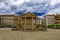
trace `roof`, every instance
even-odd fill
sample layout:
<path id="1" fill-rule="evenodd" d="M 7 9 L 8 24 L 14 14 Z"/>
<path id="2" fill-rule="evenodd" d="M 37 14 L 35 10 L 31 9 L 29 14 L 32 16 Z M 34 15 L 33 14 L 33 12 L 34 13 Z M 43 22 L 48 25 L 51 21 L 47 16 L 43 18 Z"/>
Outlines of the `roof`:
<path id="1" fill-rule="evenodd" d="M 46 15 L 43 17 L 50 16 L 56 16 L 54 15 Z"/>
<path id="2" fill-rule="evenodd" d="M 16 15 L 0 15 L 0 16 L 5 17 L 9 17 L 14 16 Z"/>
<path id="3" fill-rule="evenodd" d="M 27 16 L 29 17 L 34 16 L 38 16 L 32 13 L 28 12 L 26 13 L 25 13 L 19 16 Z"/>

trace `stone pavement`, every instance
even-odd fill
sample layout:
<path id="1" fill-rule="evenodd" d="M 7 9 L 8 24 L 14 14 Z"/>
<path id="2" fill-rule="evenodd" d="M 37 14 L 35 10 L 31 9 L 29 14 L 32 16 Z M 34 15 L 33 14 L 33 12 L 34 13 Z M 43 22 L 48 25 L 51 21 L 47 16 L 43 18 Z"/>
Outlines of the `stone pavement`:
<path id="1" fill-rule="evenodd" d="M 60 40 L 60 29 L 48 29 L 48 31 L 36 31 L 32 32 L 22 31 L 6 31 L 0 30 L 0 40 Z"/>

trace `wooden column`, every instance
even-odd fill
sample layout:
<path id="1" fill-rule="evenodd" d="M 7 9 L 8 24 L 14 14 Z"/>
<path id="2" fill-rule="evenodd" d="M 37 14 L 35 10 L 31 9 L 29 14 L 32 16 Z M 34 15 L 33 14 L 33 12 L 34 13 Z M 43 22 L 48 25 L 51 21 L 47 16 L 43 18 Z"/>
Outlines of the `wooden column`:
<path id="1" fill-rule="evenodd" d="M 21 19 L 21 26 L 22 24 L 22 17 Z"/>
<path id="2" fill-rule="evenodd" d="M 25 18 L 24 29 L 25 31 L 26 29 L 26 16 Z"/>
<path id="3" fill-rule="evenodd" d="M 36 20 L 36 26 L 38 23 L 38 17 Z"/>
<path id="4" fill-rule="evenodd" d="M 25 18 L 25 27 L 26 25 L 26 16 Z"/>
<path id="5" fill-rule="evenodd" d="M 35 25 L 36 23 L 36 18 L 35 20 Z"/>
<path id="6" fill-rule="evenodd" d="M 31 25 L 33 31 L 33 16 L 32 18 L 32 27 Z"/>
<path id="7" fill-rule="evenodd" d="M 33 25 L 33 16 L 32 18 L 32 27 Z"/>

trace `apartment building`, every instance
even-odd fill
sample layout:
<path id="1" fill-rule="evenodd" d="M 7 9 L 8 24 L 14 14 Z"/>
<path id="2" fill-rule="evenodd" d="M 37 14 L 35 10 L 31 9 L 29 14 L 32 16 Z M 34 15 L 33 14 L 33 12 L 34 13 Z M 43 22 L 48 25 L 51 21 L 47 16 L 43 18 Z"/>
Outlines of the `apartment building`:
<path id="1" fill-rule="evenodd" d="M 45 15 L 43 21 L 43 23 L 41 24 L 48 25 L 46 26 L 53 24 L 60 24 L 60 14 L 55 14 L 57 15 Z"/>
<path id="2" fill-rule="evenodd" d="M 1 19 L 1 24 L 6 25 L 13 25 L 14 23 L 14 16 L 16 15 L 0 15 Z"/>
<path id="3" fill-rule="evenodd" d="M 55 15 L 45 15 L 43 20 L 43 24 L 47 26 L 53 24 L 55 24 Z"/>
<path id="4" fill-rule="evenodd" d="M 55 17 L 55 24 L 60 24 L 60 14 L 56 14 Z"/>

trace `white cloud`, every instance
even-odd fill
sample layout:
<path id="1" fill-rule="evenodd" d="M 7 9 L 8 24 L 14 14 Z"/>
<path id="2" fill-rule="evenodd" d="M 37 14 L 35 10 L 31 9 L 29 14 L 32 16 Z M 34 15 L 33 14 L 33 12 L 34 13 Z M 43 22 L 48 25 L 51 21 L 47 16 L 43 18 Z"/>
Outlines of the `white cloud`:
<path id="1" fill-rule="evenodd" d="M 10 4 L 15 5 L 21 5 L 24 1 L 25 0 L 21 0 L 13 1 L 15 0 L 10 0 Z"/>
<path id="2" fill-rule="evenodd" d="M 26 2 L 30 2 L 32 0 L 23 0 Z"/>
<path id="3" fill-rule="evenodd" d="M 10 13 L 0 13 L 0 15 L 14 15 L 16 13 L 12 12 Z"/>
<path id="4" fill-rule="evenodd" d="M 42 3 L 43 1 L 47 1 L 45 0 L 32 0 L 29 2 L 38 3 Z"/>
<path id="5" fill-rule="evenodd" d="M 40 12 L 43 11 L 48 5 L 53 6 L 57 4 L 60 3 L 60 0 L 8 0 L 4 2 L 3 1 L 0 3 L 0 8 L 3 8 L 6 9 L 5 11 L 7 10 L 12 11 L 10 7 L 13 5 L 13 6 L 17 6 L 18 8 L 17 8 L 18 10 L 17 11 L 23 11 L 23 10 L 27 10 L 31 12 L 35 12 L 36 11 L 36 12 Z M 22 7 L 20 7 L 25 2 L 25 3 L 29 3 L 28 5 L 26 5 L 25 4 Z M 43 4 L 41 4 L 43 2 L 44 3 L 44 2 L 46 3 L 45 6 Z M 8 3 L 8 5 L 5 4 L 5 2 Z M 28 6 L 30 4 L 34 6 Z M 30 3 L 29 2 L 30 2 Z M 55 10 L 55 9 L 54 9 Z M 58 10 L 58 9 L 57 9 Z M 50 12 L 50 11 L 49 11 Z M 14 12 L 13 13 L 14 13 Z M 52 12 L 51 12 L 52 13 Z M 5 14 L 5 13 L 4 13 Z M 11 14 L 11 13 L 10 14 Z"/>
<path id="6" fill-rule="evenodd" d="M 54 9 L 48 12 L 47 15 L 56 14 L 60 14 L 60 8 L 55 8 L 57 9 Z"/>
<path id="7" fill-rule="evenodd" d="M 0 7 L 2 7 L 7 6 L 3 3 L 0 3 Z"/>
<path id="8" fill-rule="evenodd" d="M 43 10 L 48 6 L 49 3 L 49 1 L 46 0 L 31 0 L 30 3 L 24 3 L 24 6 L 23 6 L 25 10 L 25 8 L 29 11 L 31 12 L 35 12 L 36 11 L 36 12 L 40 12 Z M 28 5 L 33 5 L 33 6 L 28 6 Z M 42 2 L 43 2 L 43 3 Z M 42 3 L 42 4 L 41 3 Z M 21 9 L 22 9 L 22 8 Z"/>
<path id="9" fill-rule="evenodd" d="M 58 3 L 60 3 L 60 0 L 51 0 L 50 6 L 51 4 L 52 6 Z"/>

